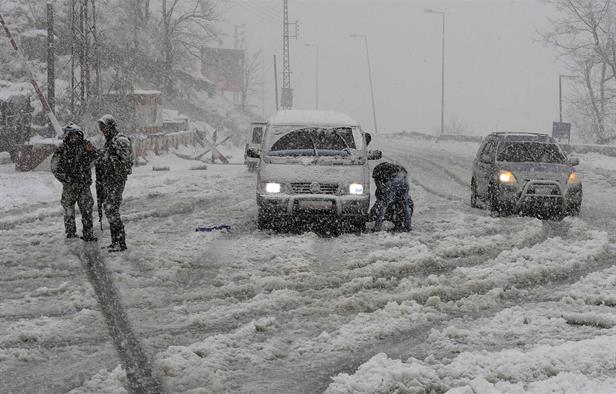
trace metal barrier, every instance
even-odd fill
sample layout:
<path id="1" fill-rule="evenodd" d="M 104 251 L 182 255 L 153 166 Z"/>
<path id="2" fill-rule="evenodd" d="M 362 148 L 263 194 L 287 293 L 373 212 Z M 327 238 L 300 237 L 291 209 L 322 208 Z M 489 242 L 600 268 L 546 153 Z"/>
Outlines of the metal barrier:
<path id="1" fill-rule="evenodd" d="M 169 134 L 156 134 L 144 136 L 132 136 L 132 142 L 133 152 L 135 159 L 141 158 L 145 159 L 148 152 L 153 152 L 158 155 L 164 152 L 168 153 L 170 149 L 177 149 L 182 145 L 195 145 L 196 141 L 195 131 L 183 131 Z"/>

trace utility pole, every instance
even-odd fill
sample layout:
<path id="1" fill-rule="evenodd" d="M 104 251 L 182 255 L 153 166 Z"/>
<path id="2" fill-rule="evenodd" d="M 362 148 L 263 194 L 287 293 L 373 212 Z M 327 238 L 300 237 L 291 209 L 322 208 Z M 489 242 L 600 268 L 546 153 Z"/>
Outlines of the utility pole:
<path id="1" fill-rule="evenodd" d="M 78 120 L 87 110 L 92 98 L 99 99 L 100 89 L 100 76 L 96 30 L 96 23 L 95 0 L 71 0 L 69 12 L 69 16 L 71 23 L 71 95 L 70 104 L 72 118 Z M 95 72 L 95 83 L 92 87 L 91 70 Z"/>
<path id="2" fill-rule="evenodd" d="M 445 108 L 444 110 L 445 103 L 444 105 L 445 85 L 445 12 L 437 11 L 430 9 L 425 9 L 425 13 L 438 14 L 442 16 L 442 51 L 441 84 L 441 135 L 444 134 L 444 114 Z"/>
<path id="3" fill-rule="evenodd" d="M 366 54 L 368 69 L 369 82 L 371 95 L 371 100 L 373 116 L 374 126 L 374 133 L 378 133 L 377 121 L 376 114 L 375 105 L 374 92 L 371 72 L 371 68 L 369 52 L 368 45 L 367 36 L 360 34 L 351 34 L 350 37 L 355 38 L 363 38 L 365 46 Z"/>
<path id="4" fill-rule="evenodd" d="M 50 109 L 53 113 L 55 110 L 55 64 L 54 41 L 54 9 L 52 0 L 47 0 L 47 66 L 47 74 L 48 96 L 47 98 Z"/>
<path id="5" fill-rule="evenodd" d="M 562 75 L 559 75 L 559 122 L 562 123 Z"/>
<path id="6" fill-rule="evenodd" d="M 290 109 L 293 105 L 293 91 L 291 87 L 291 72 L 290 63 L 289 38 L 298 38 L 298 22 L 289 23 L 288 10 L 288 0 L 283 0 L 283 75 L 283 79 L 281 93 L 281 107 L 284 109 Z M 295 29 L 294 35 L 290 35 L 289 28 L 290 25 L 294 25 Z"/>
<path id="7" fill-rule="evenodd" d="M 565 78 L 577 78 L 576 76 L 572 75 L 566 75 L 560 74 L 559 77 L 559 122 L 561 123 L 563 122 L 562 105 L 562 79 Z"/>
<path id="8" fill-rule="evenodd" d="M 320 45 L 307 43 L 308 44 L 304 44 L 308 47 L 313 47 L 316 49 L 315 64 L 315 110 L 319 108 L 318 102 L 319 94 L 319 46 Z"/>
<path id="9" fill-rule="evenodd" d="M 242 80 L 239 95 L 241 96 L 238 100 L 238 92 L 233 92 L 233 101 L 236 106 L 240 100 L 242 109 L 243 110 L 245 109 L 246 91 L 247 88 L 246 83 L 246 62 L 245 55 L 243 55 L 241 60 Z M 244 39 L 244 31 L 243 29 L 244 25 L 234 25 L 234 49 L 238 50 L 243 49 Z"/>
<path id="10" fill-rule="evenodd" d="M 280 110 L 279 109 L 278 87 L 277 65 L 276 54 L 273 55 L 274 72 L 275 92 L 275 103 L 276 111 Z"/>
<path id="11" fill-rule="evenodd" d="M 261 107 L 262 117 L 265 118 L 265 81 L 266 77 L 265 64 L 265 60 L 262 54 L 261 55 L 261 69 L 262 73 L 261 94 L 262 103 Z"/>

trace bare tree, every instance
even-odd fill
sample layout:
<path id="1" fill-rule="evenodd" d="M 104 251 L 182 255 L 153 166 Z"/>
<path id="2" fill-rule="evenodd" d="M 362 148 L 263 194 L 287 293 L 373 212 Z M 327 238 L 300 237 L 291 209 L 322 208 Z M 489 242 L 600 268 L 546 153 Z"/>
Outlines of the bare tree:
<path id="1" fill-rule="evenodd" d="M 212 1 L 208 0 L 162 0 L 162 44 L 161 51 L 163 58 L 163 81 L 164 89 L 167 94 L 173 94 L 173 69 L 177 61 L 176 55 L 182 50 L 189 55 L 199 58 L 201 48 L 205 43 L 216 37 L 216 32 L 213 24 L 217 19 L 215 8 L 216 4 Z"/>
<path id="2" fill-rule="evenodd" d="M 612 93 L 616 87 L 616 32 L 614 26 L 614 9 L 613 0 L 550 0 L 546 2 L 553 4 L 559 12 L 559 17 L 552 21 L 552 31 L 542 33 L 544 41 L 558 50 L 562 60 L 569 66 L 569 71 L 579 77 L 579 82 L 585 89 L 584 97 L 576 102 L 576 111 L 580 114 L 579 119 L 584 119 L 586 123 L 577 126 L 592 128 L 590 134 L 598 143 L 606 143 L 616 137 L 616 130 L 605 125 L 612 124 L 616 115 L 616 104 Z"/>
<path id="3" fill-rule="evenodd" d="M 246 110 L 247 102 L 251 96 L 259 92 L 258 85 L 262 83 L 261 77 L 263 64 L 261 51 L 260 50 L 247 57 L 244 58 L 242 69 L 241 100 L 241 104 L 242 110 Z"/>

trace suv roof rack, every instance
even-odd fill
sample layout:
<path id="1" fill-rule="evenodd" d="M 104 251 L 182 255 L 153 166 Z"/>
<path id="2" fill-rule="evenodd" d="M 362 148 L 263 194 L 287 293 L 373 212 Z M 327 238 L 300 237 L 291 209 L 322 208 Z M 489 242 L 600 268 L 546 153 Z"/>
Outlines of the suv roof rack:
<path id="1" fill-rule="evenodd" d="M 543 133 L 523 132 L 492 132 L 487 136 L 500 137 L 506 139 L 526 140 L 524 139 L 535 141 L 547 141 L 552 142 L 553 138 L 547 134 Z"/>
<path id="2" fill-rule="evenodd" d="M 521 135 L 540 136 L 548 136 L 548 135 L 544 133 L 528 132 L 493 132 L 489 134 L 498 135 L 504 135 L 502 136 L 511 135 Z"/>

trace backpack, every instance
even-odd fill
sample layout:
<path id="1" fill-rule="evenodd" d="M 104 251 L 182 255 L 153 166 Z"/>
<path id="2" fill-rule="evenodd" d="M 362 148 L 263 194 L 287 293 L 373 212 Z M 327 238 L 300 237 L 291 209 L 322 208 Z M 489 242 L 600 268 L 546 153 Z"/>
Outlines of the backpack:
<path id="1" fill-rule="evenodd" d="M 125 137 L 128 142 L 128 156 L 122 155 L 117 155 L 121 160 L 122 168 L 125 175 L 129 175 L 132 174 L 132 168 L 134 161 L 134 156 L 132 144 L 132 139 L 129 137 L 119 132 L 114 138 L 115 143 L 119 137 Z"/>

